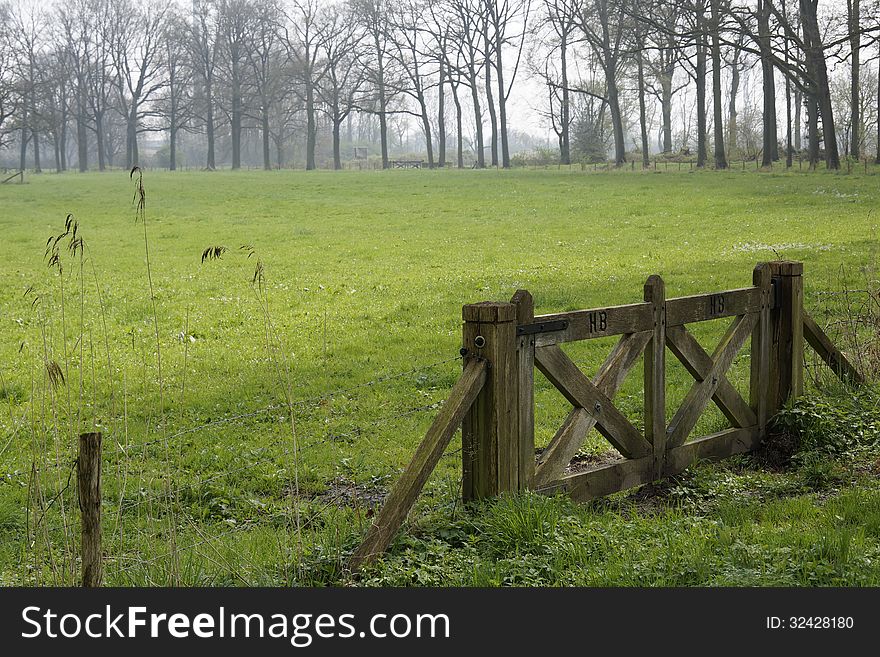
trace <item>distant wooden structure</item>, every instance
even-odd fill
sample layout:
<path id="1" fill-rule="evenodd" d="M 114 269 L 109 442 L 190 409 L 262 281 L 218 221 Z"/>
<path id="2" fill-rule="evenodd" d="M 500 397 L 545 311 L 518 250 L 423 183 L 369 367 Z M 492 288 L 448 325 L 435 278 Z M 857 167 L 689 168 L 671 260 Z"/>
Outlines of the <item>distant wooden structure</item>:
<path id="1" fill-rule="evenodd" d="M 354 160 L 364 160 L 368 159 L 368 149 L 365 147 L 354 147 Z"/>
<path id="2" fill-rule="evenodd" d="M 409 169 L 421 169 L 424 164 L 424 160 L 392 160 L 389 162 L 390 168 Z"/>
<path id="3" fill-rule="evenodd" d="M 18 183 L 20 184 L 24 183 L 24 170 L 20 170 L 0 180 L 0 184 L 7 184 L 16 178 L 18 178 Z M 4 170 L 4 174 L 8 174 L 8 170 Z"/>
<path id="4" fill-rule="evenodd" d="M 723 458 L 753 450 L 768 437 L 768 422 L 790 398 L 803 394 L 804 343 L 812 347 L 842 380 L 857 384 L 863 378 L 803 308 L 803 263 L 778 261 L 758 264 L 750 287 L 667 299 L 663 280 L 655 275 L 648 278 L 641 303 L 534 316 L 532 294 L 520 289 L 509 302 L 485 302 L 463 306 L 463 374 L 350 561 L 352 569 L 372 560 L 387 549 L 460 424 L 462 428 L 462 492 L 465 502 L 528 489 L 550 494 L 562 492 L 583 502 L 679 473 L 698 460 Z M 534 419 L 534 371 L 536 366 L 573 407 L 547 447 L 535 458 Z M 639 429 L 614 405 L 613 398 L 630 370 L 644 357 L 643 429 Z M 620 339 L 591 379 L 559 347 L 564 343 L 620 335 Z M 590 431 L 595 428 L 621 454 L 618 459 L 578 471 L 565 472 Z M 668 424 L 666 391 L 667 352 L 679 360 L 695 381 Z M 722 338 L 711 352 L 705 351 L 686 325 L 724 318 L 732 320 Z M 750 387 L 745 399 L 726 377 L 731 365 L 750 337 Z M 731 427 L 706 436 L 690 437 L 710 401 L 718 406 Z"/>

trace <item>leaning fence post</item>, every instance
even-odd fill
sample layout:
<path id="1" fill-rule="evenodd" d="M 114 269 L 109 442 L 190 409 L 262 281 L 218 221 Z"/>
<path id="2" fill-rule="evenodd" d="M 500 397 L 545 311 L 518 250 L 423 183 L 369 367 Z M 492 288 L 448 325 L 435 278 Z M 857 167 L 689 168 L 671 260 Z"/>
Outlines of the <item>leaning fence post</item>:
<path id="1" fill-rule="evenodd" d="M 82 587 L 101 587 L 102 577 L 101 516 L 101 451 L 102 433 L 82 433 L 79 438 L 79 452 L 77 462 L 77 475 L 79 506 L 81 513 L 81 526 Z"/>
<path id="2" fill-rule="evenodd" d="M 503 302 L 485 302 L 463 306 L 463 347 L 466 351 L 465 364 L 472 358 L 486 359 L 489 368 L 486 383 L 465 417 L 462 426 L 463 500 L 470 501 L 521 489 L 518 473 L 519 455 L 516 342 L 517 308 L 514 304 Z"/>
<path id="3" fill-rule="evenodd" d="M 768 412 L 772 416 L 791 398 L 800 396 L 803 391 L 803 262 L 775 261 L 769 263 L 774 287 L 775 303 L 770 315 L 770 331 L 771 337 L 769 367 Z"/>

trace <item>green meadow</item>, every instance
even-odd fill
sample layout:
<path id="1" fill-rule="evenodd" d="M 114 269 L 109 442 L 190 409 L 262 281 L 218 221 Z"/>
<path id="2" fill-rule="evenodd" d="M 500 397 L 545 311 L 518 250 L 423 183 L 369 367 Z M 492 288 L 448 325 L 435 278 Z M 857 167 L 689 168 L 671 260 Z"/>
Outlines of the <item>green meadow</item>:
<path id="1" fill-rule="evenodd" d="M 103 432 L 105 585 L 142 585 L 864 585 L 880 585 L 880 451 L 876 448 L 880 417 L 873 385 L 857 392 L 838 389 L 810 359 L 808 396 L 779 420 L 800 445 L 782 465 L 753 455 L 697 466 L 680 477 L 585 505 L 527 494 L 461 508 L 459 437 L 455 438 L 385 560 L 354 576 L 342 568 L 460 373 L 461 305 L 486 300 L 507 300 L 520 287 L 531 291 L 539 314 L 641 301 L 645 278 L 659 273 L 670 297 L 749 286 L 756 262 L 779 259 L 804 261 L 805 307 L 848 351 L 877 337 L 862 322 L 876 292 L 880 178 L 875 172 L 586 172 L 550 169 L 500 171 L 242 172 L 144 172 L 145 216 L 138 220 L 129 172 L 30 175 L 26 184 L 0 187 L 0 585 L 75 584 L 78 574 L 79 521 L 72 465 L 80 432 Z M 547 443 L 570 409 L 563 397 L 536 373 L 536 430 L 539 447 Z M 641 427 L 642 373 L 637 365 L 616 398 L 620 409 Z M 565 347 L 586 373 L 594 373 L 614 343 L 600 339 Z M 692 381 L 682 366 L 671 366 L 668 376 L 668 416 L 672 416 Z M 729 377 L 742 392 L 748 389 L 749 346 L 734 361 Z M 709 352 L 727 326 L 720 320 L 693 328 Z M 594 432 L 578 457 L 599 459 L 611 447 Z M 708 410 L 694 435 L 723 428 L 721 412 Z"/>

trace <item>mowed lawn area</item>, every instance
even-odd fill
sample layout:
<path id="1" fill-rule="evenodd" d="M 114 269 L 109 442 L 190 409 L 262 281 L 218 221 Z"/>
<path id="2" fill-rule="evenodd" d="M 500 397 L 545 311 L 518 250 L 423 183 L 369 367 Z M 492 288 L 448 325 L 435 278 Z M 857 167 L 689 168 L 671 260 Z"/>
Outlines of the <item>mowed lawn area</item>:
<path id="1" fill-rule="evenodd" d="M 70 583 L 77 579 L 78 513 L 70 469 L 79 432 L 99 430 L 104 434 L 105 583 L 118 585 L 451 584 L 880 584 L 880 512 L 872 424 L 842 450 L 814 450 L 784 467 L 769 469 L 746 457 L 699 467 L 655 491 L 623 494 L 584 507 L 528 494 L 468 511 L 460 505 L 460 440 L 455 438 L 388 559 L 356 577 L 341 568 L 458 376 L 462 304 L 507 299 L 520 287 L 532 292 L 537 313 L 637 302 L 649 274 L 661 274 L 670 297 L 748 286 L 756 262 L 781 258 L 804 261 L 805 306 L 823 325 L 838 318 L 842 286 L 876 290 L 880 174 L 717 172 L 588 173 L 552 170 L 499 171 L 277 172 L 143 172 L 147 222 L 137 222 L 129 172 L 29 175 L 25 185 L 0 185 L 0 585 Z M 538 373 L 536 404 L 537 443 L 546 444 L 571 407 Z M 637 365 L 616 399 L 636 426 L 641 426 L 642 373 Z M 586 372 L 593 373 L 614 343 L 601 339 L 565 348 Z M 682 367 L 668 374 L 670 418 L 692 381 Z M 46 256 L 47 240 L 64 232 L 69 213 L 85 246 L 69 249 L 71 234 L 56 242 L 59 265 Z M 871 390 L 834 399 L 849 400 L 858 419 L 874 412 Z M 736 359 L 729 378 L 742 391 L 748 390 L 748 347 Z M 694 329 L 704 347 L 711 350 L 727 326 L 717 321 Z M 699 423 L 695 435 L 719 429 L 724 416 L 712 409 Z M 611 447 L 593 433 L 581 456 L 601 455 Z M 829 430 L 847 432 L 847 414 Z M 813 400 L 840 393 L 810 390 Z"/>

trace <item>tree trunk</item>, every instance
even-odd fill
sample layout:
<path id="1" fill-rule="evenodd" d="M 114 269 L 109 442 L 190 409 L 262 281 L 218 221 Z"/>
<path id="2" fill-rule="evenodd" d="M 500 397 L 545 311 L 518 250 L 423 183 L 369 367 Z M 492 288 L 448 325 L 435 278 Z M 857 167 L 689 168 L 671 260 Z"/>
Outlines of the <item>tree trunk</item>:
<path id="1" fill-rule="evenodd" d="M 568 31 L 564 31 L 562 36 L 561 47 L 561 71 L 562 93 L 561 122 L 560 151 L 560 160 L 562 165 L 569 165 L 571 162 L 570 147 L 570 94 L 568 86 L 567 57 Z"/>
<path id="2" fill-rule="evenodd" d="M 814 89 L 815 99 L 822 122 L 826 165 L 829 170 L 836 170 L 840 168 L 840 162 L 833 113 L 831 95 L 828 79 L 827 69 L 817 16 L 817 0 L 800 0 L 801 16 L 804 38 L 805 59 Z"/>
<path id="3" fill-rule="evenodd" d="M 762 154 L 762 167 L 772 167 L 772 162 L 778 158 L 775 92 L 775 78 L 771 55 L 770 7 L 768 3 L 772 0 L 758 0 L 757 11 L 759 50 L 762 70 L 763 92 L 763 131 Z"/>
<path id="4" fill-rule="evenodd" d="M 306 114 L 307 118 L 306 165 L 306 170 L 316 170 L 316 132 L 317 132 L 315 111 L 314 85 L 312 79 L 311 70 L 306 79 Z"/>
<path id="5" fill-rule="evenodd" d="M 177 167 L 176 158 L 177 136 L 177 130 L 176 125 L 173 121 L 170 126 L 169 161 L 169 171 L 176 171 Z"/>
<path id="6" fill-rule="evenodd" d="M 860 120 L 860 54 L 861 40 L 859 19 L 860 13 L 860 0 L 848 0 L 848 25 L 850 36 L 851 62 L 851 99 L 850 116 L 851 128 L 850 155 L 854 160 L 858 160 L 860 155 L 860 141 L 861 137 Z"/>
<path id="7" fill-rule="evenodd" d="M 613 69 L 614 65 L 610 74 L 606 71 L 608 106 L 611 113 L 612 125 L 615 148 L 615 163 L 617 167 L 625 164 L 626 160 L 623 123 L 619 101 L 619 94 L 616 79 L 616 74 Z"/>
<path id="8" fill-rule="evenodd" d="M 342 121 L 339 117 L 339 112 L 337 108 L 334 108 L 332 123 L 333 151 L 333 162 L 334 170 L 342 170 L 341 157 L 341 146 L 340 141 L 341 125 Z"/>
<path id="9" fill-rule="evenodd" d="M 762 166 L 767 167 L 771 166 L 774 159 L 774 149 L 777 149 L 776 113 L 775 92 L 775 83 L 773 66 L 768 58 L 762 57 L 763 99 L 763 147 Z"/>
<path id="10" fill-rule="evenodd" d="M 98 161 L 99 171 L 104 171 L 106 166 L 105 157 L 106 159 L 105 142 L 103 120 L 103 112 L 98 112 L 95 117 Z"/>
<path id="11" fill-rule="evenodd" d="M 877 95 L 877 132 L 876 147 L 875 164 L 880 164 L 880 74 L 878 74 Z M 878 46 L 880 46 L 880 42 L 878 42 Z"/>
<path id="12" fill-rule="evenodd" d="M 169 90 L 171 103 L 169 117 L 169 171 L 176 171 L 176 152 L 177 130 L 177 114 L 178 116 L 176 96 L 175 84 L 171 82 Z"/>
<path id="13" fill-rule="evenodd" d="M 42 173 L 41 164 L 41 159 L 39 138 L 39 134 L 36 130 L 32 130 L 33 149 L 34 165 L 34 173 Z"/>
<path id="14" fill-rule="evenodd" d="M 430 122 L 430 117 L 423 93 L 420 91 L 418 95 L 418 100 L 419 104 L 423 130 L 425 138 L 428 163 L 429 168 L 434 168 L 434 159 L 432 141 L 432 134 Z"/>
<path id="15" fill-rule="evenodd" d="M 808 148 L 808 157 L 811 170 L 817 166 L 819 158 L 818 112 L 817 102 L 813 95 L 807 96 L 807 104 Z"/>
<path id="16" fill-rule="evenodd" d="M 477 77 L 475 71 L 471 67 L 470 86 L 475 118 L 476 142 L 475 154 L 477 159 L 477 168 L 485 168 L 485 160 L 483 138 L 483 131 L 481 111 L 479 100 L 479 94 L 477 86 Z"/>
<path id="17" fill-rule="evenodd" d="M 138 136 L 136 126 L 134 123 L 132 138 L 132 155 L 134 163 L 139 163 L 139 155 Z"/>
<path id="18" fill-rule="evenodd" d="M 233 67 L 232 94 L 231 103 L 232 105 L 231 118 L 232 161 L 231 166 L 233 170 L 240 169 L 241 165 L 242 102 L 241 91 L 241 83 L 237 66 Z"/>
<path id="19" fill-rule="evenodd" d="M 19 169 L 23 171 L 26 169 L 27 146 L 29 141 L 31 132 L 28 126 L 28 114 L 25 108 L 23 112 L 22 126 L 20 130 L 20 148 Z"/>
<path id="20" fill-rule="evenodd" d="M 133 100 L 126 124 L 126 140 L 127 168 L 129 169 L 138 164 L 137 133 L 137 105 Z"/>
<path id="21" fill-rule="evenodd" d="M 54 155 L 54 159 L 56 172 L 62 172 L 61 164 L 58 131 L 56 128 L 52 133 L 52 138 Z"/>
<path id="22" fill-rule="evenodd" d="M 797 88 L 795 88 L 794 95 L 794 140 L 795 150 L 799 153 L 802 149 L 802 121 L 803 93 Z"/>
<path id="23" fill-rule="evenodd" d="M 262 102 L 261 117 L 261 132 L 264 170 L 271 170 L 272 166 L 271 159 L 270 136 L 269 125 L 269 109 L 267 99 L 263 98 Z"/>
<path id="24" fill-rule="evenodd" d="M 77 122 L 77 141 L 78 163 L 78 170 L 85 173 L 88 169 L 88 155 L 87 128 L 85 114 L 85 99 L 81 90 L 78 90 L 77 111 L 76 124 Z"/>
<path id="25" fill-rule="evenodd" d="M 713 88 L 714 158 L 715 169 L 726 169 L 728 165 L 726 155 L 724 140 L 723 110 L 722 101 L 721 55 L 719 35 L 720 25 L 720 16 L 718 6 L 719 0 L 712 0 L 711 9 L 712 27 L 711 53 L 713 70 L 712 74 Z"/>
<path id="26" fill-rule="evenodd" d="M 501 36 L 499 31 L 496 27 L 495 34 L 496 68 L 497 76 L 498 96 L 499 124 L 501 147 L 501 164 L 503 168 L 510 168 L 510 158 L 507 128 L 506 101 L 506 92 L 503 73 L 502 50 Z"/>
<path id="27" fill-rule="evenodd" d="M 60 159 L 60 163 L 61 171 L 67 171 L 67 121 L 68 119 L 66 111 L 62 111 L 61 123 L 59 143 Z"/>
<path id="28" fill-rule="evenodd" d="M 445 167 L 446 161 L 446 137 L 445 114 L 445 79 L 443 63 L 441 60 L 439 70 L 438 107 L 438 166 L 441 168 Z"/>
<path id="29" fill-rule="evenodd" d="M 485 88 L 487 108 L 489 114 L 491 133 L 491 149 L 490 153 L 492 166 L 498 166 L 498 142 L 497 119 L 492 88 L 491 67 L 491 60 L 488 54 L 489 52 L 488 27 L 484 33 L 485 53 L 486 51 L 485 71 Z"/>
<path id="30" fill-rule="evenodd" d="M 700 41 L 697 45 L 697 58 L 695 74 L 697 91 L 697 168 L 705 167 L 707 160 L 707 145 L 706 141 L 707 129 L 706 85 L 707 54 L 702 31 L 700 30 Z"/>
<path id="31" fill-rule="evenodd" d="M 457 157 L 457 165 L 458 169 L 464 169 L 463 156 L 463 118 L 461 105 L 457 93 L 457 86 L 453 86 L 453 98 L 456 111 L 456 123 Z"/>
<path id="32" fill-rule="evenodd" d="M 209 170 L 215 170 L 216 166 L 215 161 L 215 130 L 213 108 L 212 85 L 210 78 L 206 85 L 206 101 L 207 105 L 206 112 L 206 129 L 207 147 L 206 168 Z"/>
<path id="33" fill-rule="evenodd" d="M 387 114 L 387 105 L 386 88 L 383 51 L 380 44 L 380 36 L 378 32 L 374 32 L 374 43 L 377 55 L 377 64 L 379 100 L 379 115 L 382 168 L 389 169 Z"/>
<path id="34" fill-rule="evenodd" d="M 673 149 L 672 136 L 672 77 L 665 74 L 660 79 L 661 93 L 662 125 L 662 147 L 664 153 L 671 153 Z"/>
<path id="35" fill-rule="evenodd" d="M 641 137 L 642 165 L 644 169 L 649 168 L 650 164 L 648 149 L 648 140 L 646 114 L 645 87 L 643 57 L 641 50 L 637 50 L 636 54 L 637 66 L 638 99 L 639 103 L 639 118 Z"/>
<path id="36" fill-rule="evenodd" d="M 792 110 L 791 87 L 790 77 L 786 76 L 786 167 L 791 168 L 793 164 L 792 130 Z"/>
<path id="37" fill-rule="evenodd" d="M 728 103 L 728 129 L 727 148 L 732 157 L 736 157 L 737 145 L 738 117 L 736 103 L 740 81 L 739 60 L 740 52 L 737 48 L 734 53 L 731 72 L 731 78 L 730 95 Z"/>

